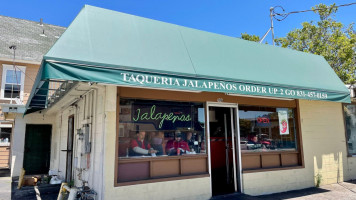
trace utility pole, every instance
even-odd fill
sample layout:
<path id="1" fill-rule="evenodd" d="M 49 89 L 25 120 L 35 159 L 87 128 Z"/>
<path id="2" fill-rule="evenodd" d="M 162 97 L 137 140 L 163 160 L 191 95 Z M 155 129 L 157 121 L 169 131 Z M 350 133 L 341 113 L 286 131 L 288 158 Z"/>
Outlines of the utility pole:
<path id="1" fill-rule="evenodd" d="M 271 7 L 270 10 L 270 17 L 271 25 L 272 39 L 273 47 L 275 45 L 274 38 L 274 34 L 273 19 L 273 13 L 274 7 Z"/>
<path id="2" fill-rule="evenodd" d="M 273 46 L 275 45 L 274 38 L 274 31 L 273 22 L 274 12 L 273 14 L 274 10 L 274 7 L 271 7 L 270 10 L 270 17 L 271 25 L 269 29 L 264 35 L 260 41 L 259 43 L 262 43 L 263 41 L 270 31 L 272 31 L 272 40 Z"/>

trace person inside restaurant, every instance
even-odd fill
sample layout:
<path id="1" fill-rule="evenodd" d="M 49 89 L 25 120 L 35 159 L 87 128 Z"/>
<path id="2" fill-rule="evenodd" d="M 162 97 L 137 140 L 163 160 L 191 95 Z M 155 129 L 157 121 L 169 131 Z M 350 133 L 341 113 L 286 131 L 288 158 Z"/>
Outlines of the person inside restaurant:
<path id="1" fill-rule="evenodd" d="M 144 131 L 138 131 L 136 134 L 136 138 L 131 140 L 130 149 L 130 156 L 140 156 L 156 154 L 158 151 L 153 149 L 147 140 L 145 140 L 146 132 Z"/>
<path id="2" fill-rule="evenodd" d="M 164 133 L 163 131 L 160 131 L 156 132 L 151 132 L 151 138 L 150 136 L 151 145 L 153 149 L 157 150 L 156 156 L 157 155 L 164 155 L 165 153 L 163 147 Z"/>
<path id="3" fill-rule="evenodd" d="M 258 137 L 255 133 L 252 133 L 248 136 L 247 149 L 256 149 L 263 148 L 263 144 L 262 146 L 261 142 L 259 142 Z"/>
<path id="4" fill-rule="evenodd" d="M 186 142 L 182 139 L 182 135 L 180 131 L 176 131 L 175 134 L 175 138 L 171 140 L 168 141 L 166 147 L 166 153 L 169 155 L 181 155 L 190 151 L 189 147 L 187 142 Z"/>

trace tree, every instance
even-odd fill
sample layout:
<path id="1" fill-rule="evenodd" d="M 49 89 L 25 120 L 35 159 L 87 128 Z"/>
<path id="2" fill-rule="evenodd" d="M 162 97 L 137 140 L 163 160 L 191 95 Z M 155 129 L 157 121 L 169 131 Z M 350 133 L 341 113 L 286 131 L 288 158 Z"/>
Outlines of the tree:
<path id="1" fill-rule="evenodd" d="M 354 84 L 356 80 L 356 33 L 352 23 L 346 27 L 340 22 L 335 21 L 333 18 L 333 14 L 337 12 L 337 8 L 334 4 L 327 6 L 324 4 L 320 4 L 312 8 L 315 13 L 319 15 L 320 19 L 317 23 L 312 22 L 306 22 L 302 23 L 302 28 L 293 30 L 288 33 L 286 37 L 274 39 L 277 45 L 285 48 L 289 48 L 301 51 L 315 54 L 323 56 L 328 62 L 342 81 L 347 84 Z M 245 35 L 242 39 L 251 37 Z"/>
<path id="2" fill-rule="evenodd" d="M 256 35 L 250 35 L 246 33 L 241 33 L 241 38 L 245 40 L 251 41 L 258 42 L 260 41 L 260 37 Z"/>

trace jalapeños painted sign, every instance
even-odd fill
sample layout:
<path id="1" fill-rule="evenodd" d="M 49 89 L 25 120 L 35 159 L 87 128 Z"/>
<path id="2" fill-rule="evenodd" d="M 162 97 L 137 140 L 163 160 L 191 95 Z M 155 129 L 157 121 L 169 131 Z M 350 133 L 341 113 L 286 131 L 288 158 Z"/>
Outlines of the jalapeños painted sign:
<path id="1" fill-rule="evenodd" d="M 138 124 L 145 125 L 143 124 L 151 125 L 157 130 L 175 130 L 181 128 L 187 128 L 198 131 L 202 129 L 199 123 L 198 118 L 200 114 L 197 110 L 204 107 L 202 103 L 177 102 L 165 101 L 143 100 L 134 100 L 130 103 L 131 111 L 130 121 L 131 121 L 138 125 Z"/>
<path id="2" fill-rule="evenodd" d="M 156 112 L 156 105 L 152 105 L 150 109 L 145 111 L 141 111 L 141 108 L 137 108 L 135 112 L 136 116 L 132 117 L 134 122 L 143 121 L 157 121 L 159 122 L 158 127 L 160 130 L 162 127 L 164 122 L 167 121 L 173 124 L 177 121 L 178 122 L 191 122 L 191 118 L 190 114 L 186 114 L 179 112 L 159 112 L 161 111 Z"/>
<path id="3" fill-rule="evenodd" d="M 328 100 L 339 101 L 344 100 L 345 94 L 334 93 L 313 91 L 314 90 L 306 90 L 283 88 L 281 87 L 265 86 L 254 84 L 239 83 L 227 81 L 218 81 L 202 79 L 186 78 L 182 78 L 167 76 L 150 75 L 137 73 L 121 73 L 121 79 L 125 84 L 145 87 L 164 88 L 183 90 L 208 91 L 213 92 L 221 92 L 235 94 L 250 95 L 254 95 L 298 99 L 323 100 Z"/>

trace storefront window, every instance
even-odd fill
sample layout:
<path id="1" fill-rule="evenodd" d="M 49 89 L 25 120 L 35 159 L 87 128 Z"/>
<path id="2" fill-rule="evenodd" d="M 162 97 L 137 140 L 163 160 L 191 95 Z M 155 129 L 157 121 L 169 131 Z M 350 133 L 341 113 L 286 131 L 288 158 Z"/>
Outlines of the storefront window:
<path id="1" fill-rule="evenodd" d="M 347 143 L 348 149 L 349 154 L 356 154 L 356 105 L 354 104 L 350 104 L 344 106 L 345 119 Z"/>
<path id="2" fill-rule="evenodd" d="M 119 122 L 119 158 L 130 157 L 142 157 L 173 156 L 201 154 L 206 154 L 206 147 L 204 127 L 205 126 L 204 107 L 202 103 L 172 102 L 168 101 L 140 100 L 132 99 L 120 99 Z"/>
<path id="3" fill-rule="evenodd" d="M 274 151 L 297 150 L 296 134 L 296 130 L 295 115 L 294 109 L 288 108 L 259 107 L 255 106 L 240 106 L 239 109 L 240 139 L 242 152 L 257 152 Z"/>

